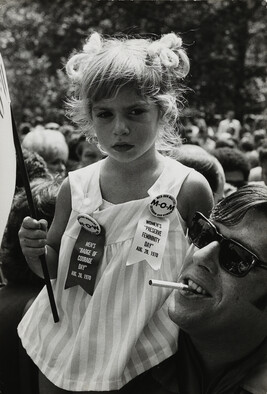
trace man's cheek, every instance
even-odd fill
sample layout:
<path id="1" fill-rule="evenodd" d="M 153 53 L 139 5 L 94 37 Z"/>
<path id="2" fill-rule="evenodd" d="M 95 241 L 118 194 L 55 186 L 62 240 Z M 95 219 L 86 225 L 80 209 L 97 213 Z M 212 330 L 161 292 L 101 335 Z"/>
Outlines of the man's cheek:
<path id="1" fill-rule="evenodd" d="M 255 299 L 256 300 L 251 301 L 251 304 L 259 310 L 263 312 L 266 310 L 267 310 L 267 293 L 265 294 L 264 294 Z"/>
<path id="2" fill-rule="evenodd" d="M 184 269 L 185 269 L 191 265 L 193 264 L 193 256 L 195 252 L 197 249 L 192 243 L 189 247 L 189 248 L 186 253 L 184 261 L 182 265 L 181 272 L 179 273 L 182 273 Z"/>

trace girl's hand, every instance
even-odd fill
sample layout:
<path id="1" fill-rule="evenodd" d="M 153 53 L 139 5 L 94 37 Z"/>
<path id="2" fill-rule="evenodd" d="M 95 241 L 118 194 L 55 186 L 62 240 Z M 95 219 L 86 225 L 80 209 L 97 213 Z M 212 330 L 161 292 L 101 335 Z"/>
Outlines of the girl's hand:
<path id="1" fill-rule="evenodd" d="M 45 248 L 47 241 L 47 221 L 43 219 L 39 220 L 39 221 L 30 217 L 25 217 L 23 221 L 20 229 L 18 233 L 20 243 L 22 251 L 27 261 L 35 262 L 39 262 L 39 256 L 45 253 Z"/>

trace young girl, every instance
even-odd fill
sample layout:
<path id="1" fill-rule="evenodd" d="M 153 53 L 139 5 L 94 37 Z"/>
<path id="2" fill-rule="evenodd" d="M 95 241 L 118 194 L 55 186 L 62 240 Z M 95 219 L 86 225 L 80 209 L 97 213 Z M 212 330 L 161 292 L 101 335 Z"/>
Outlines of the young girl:
<path id="1" fill-rule="evenodd" d="M 135 377 L 171 356 L 177 349 L 177 326 L 168 318 L 168 301 L 171 289 L 149 287 L 149 278 L 176 281 L 188 245 L 186 231 L 196 210 L 208 214 L 212 206 L 212 193 L 205 178 L 194 170 L 158 153 L 156 147 L 165 150 L 178 138 L 175 131 L 182 95 L 181 80 L 188 74 L 189 62 L 180 38 L 173 33 L 162 36 L 160 40 L 116 38 L 105 39 L 95 32 L 88 39 L 81 52 L 70 58 L 66 67 L 73 84 L 75 96 L 70 103 L 72 117 L 90 138 L 95 137 L 107 157 L 99 162 L 69 173 L 59 192 L 54 220 L 47 235 L 44 221 L 25 218 L 20 233 L 21 246 L 31 268 L 41 276 L 38 256 L 45 251 L 51 278 L 58 278 L 52 284 L 60 319 L 59 323 L 54 323 L 45 288 L 40 294 L 21 322 L 18 329 L 23 345 L 40 370 L 40 393 L 86 392 L 118 390 Z"/>

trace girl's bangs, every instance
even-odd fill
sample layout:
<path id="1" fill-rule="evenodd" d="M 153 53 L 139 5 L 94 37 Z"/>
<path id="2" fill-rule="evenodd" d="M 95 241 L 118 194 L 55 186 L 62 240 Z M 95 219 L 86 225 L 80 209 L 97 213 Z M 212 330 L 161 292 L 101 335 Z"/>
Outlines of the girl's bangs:
<path id="1" fill-rule="evenodd" d="M 90 102 L 105 99 L 114 98 L 122 87 L 128 85 L 135 89 L 138 95 L 143 96 L 153 96 L 159 92 L 158 86 L 159 84 L 159 79 L 158 77 L 149 66 L 137 59 L 131 59 L 127 58 L 123 65 L 120 63 L 117 64 L 116 59 L 112 59 L 114 60 L 108 68 L 102 67 L 104 68 L 99 67 L 94 78 L 86 83 L 87 89 L 86 95 Z"/>

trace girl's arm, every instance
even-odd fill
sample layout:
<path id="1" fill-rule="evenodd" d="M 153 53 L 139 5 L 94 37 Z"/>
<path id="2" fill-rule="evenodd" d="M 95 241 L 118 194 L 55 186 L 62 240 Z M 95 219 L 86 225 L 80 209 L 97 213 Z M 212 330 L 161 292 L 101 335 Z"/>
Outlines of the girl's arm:
<path id="1" fill-rule="evenodd" d="M 58 258 L 60 245 L 62 236 L 66 227 L 71 211 L 71 198 L 70 187 L 68 177 L 62 183 L 57 199 L 54 218 L 48 233 L 47 232 L 47 224 L 44 219 L 38 220 L 28 217 L 24 219 L 19 233 L 19 237 L 22 250 L 29 266 L 36 275 L 43 277 L 43 274 L 40 262 L 39 256 L 45 253 L 47 266 L 49 271 L 50 279 L 57 278 Z"/>
<path id="2" fill-rule="evenodd" d="M 214 204 L 213 195 L 210 187 L 208 182 L 205 177 L 201 174 L 193 170 L 188 176 L 184 182 L 180 191 L 178 200 L 177 201 L 177 207 L 182 217 L 186 222 L 188 227 L 190 227 L 194 214 L 197 210 L 201 212 L 208 217 Z"/>

